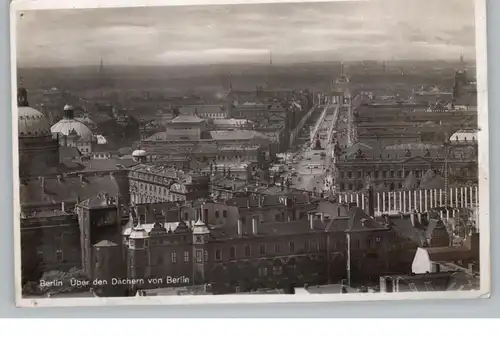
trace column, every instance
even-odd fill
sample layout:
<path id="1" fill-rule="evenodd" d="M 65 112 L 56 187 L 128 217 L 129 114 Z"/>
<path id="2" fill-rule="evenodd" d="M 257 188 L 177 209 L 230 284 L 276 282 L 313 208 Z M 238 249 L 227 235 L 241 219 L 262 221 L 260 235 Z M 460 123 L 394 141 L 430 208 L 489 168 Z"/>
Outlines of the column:
<path id="1" fill-rule="evenodd" d="M 435 207 L 434 204 L 434 190 L 431 190 L 429 191 L 430 195 L 430 209 L 434 208 Z"/>
<path id="2" fill-rule="evenodd" d="M 402 198 L 403 204 L 402 202 L 403 207 L 402 210 L 403 208 L 403 213 L 406 213 L 406 191 L 402 191 L 403 200 Z"/>
<path id="3" fill-rule="evenodd" d="M 356 198 L 356 203 L 357 207 L 360 207 L 361 204 L 359 200 L 359 193 L 356 193 L 355 200 Z"/>
<path id="4" fill-rule="evenodd" d="M 449 206 L 452 207 L 453 207 L 454 203 L 453 205 L 453 188 L 449 188 L 448 203 Z"/>
<path id="5" fill-rule="evenodd" d="M 365 209 L 365 195 L 363 192 L 361 195 L 361 207 L 364 211 Z"/>
<path id="6" fill-rule="evenodd" d="M 469 187 L 464 187 L 464 207 L 467 208 L 469 207 L 469 201 L 468 203 L 469 197 Z"/>
<path id="7" fill-rule="evenodd" d="M 479 199 L 478 190 L 478 186 L 477 184 L 474 188 L 475 192 L 475 202 L 477 208 L 479 205 Z"/>
<path id="8" fill-rule="evenodd" d="M 378 191 L 377 194 L 377 212 L 380 213 L 381 211 L 380 197 L 380 193 Z"/>
<path id="9" fill-rule="evenodd" d="M 428 190 L 424 190 L 424 209 L 422 210 L 427 211 L 428 211 Z"/>
<path id="10" fill-rule="evenodd" d="M 386 209 L 386 192 L 382 192 L 382 213 L 385 213 Z"/>
<path id="11" fill-rule="evenodd" d="M 443 206 L 443 191 L 441 188 L 439 191 L 439 205 L 440 207 Z"/>
<path id="12" fill-rule="evenodd" d="M 437 199 L 438 193 L 438 189 L 434 189 L 434 206 L 437 207 L 438 207 Z"/>
<path id="13" fill-rule="evenodd" d="M 423 210 L 423 201 L 422 190 L 419 190 L 419 209 L 418 209 L 421 213 Z"/>
<path id="14" fill-rule="evenodd" d="M 418 209 L 417 200 L 417 191 L 415 190 L 412 192 L 414 193 L 413 204 L 413 208 L 411 209 L 416 210 Z"/>
<path id="15" fill-rule="evenodd" d="M 459 191 L 458 187 L 456 188 L 455 189 L 455 198 L 456 196 L 455 203 L 455 207 L 458 208 L 459 206 Z"/>
<path id="16" fill-rule="evenodd" d="M 402 192 L 403 193 L 400 189 L 399 194 L 399 211 L 403 212 L 404 214 L 403 200 L 402 196 L 403 196 Z"/>
<path id="17" fill-rule="evenodd" d="M 350 203 L 353 203 L 354 201 L 354 196 L 351 192 L 350 197 Z"/>
<path id="18" fill-rule="evenodd" d="M 338 199 L 339 204 L 343 203 L 342 202 L 342 196 L 343 195 L 339 194 Z"/>
<path id="19" fill-rule="evenodd" d="M 463 209 L 465 206 L 465 191 L 464 187 L 462 187 L 460 188 L 460 192 L 461 198 L 460 205 Z"/>

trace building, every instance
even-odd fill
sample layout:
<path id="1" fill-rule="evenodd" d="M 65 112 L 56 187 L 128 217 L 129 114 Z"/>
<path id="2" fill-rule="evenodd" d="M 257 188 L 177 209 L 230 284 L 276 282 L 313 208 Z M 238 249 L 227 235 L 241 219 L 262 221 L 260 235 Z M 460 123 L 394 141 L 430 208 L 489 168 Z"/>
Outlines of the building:
<path id="1" fill-rule="evenodd" d="M 29 107 L 27 92 L 23 87 L 18 90 L 18 130 L 19 152 L 19 164 L 20 176 L 38 175 L 53 171 L 53 169 L 58 167 L 59 163 L 59 149 L 57 140 L 54 139 L 51 133 L 49 122 L 43 114 L 35 109 Z"/>
<path id="2" fill-rule="evenodd" d="M 165 201 L 189 201 L 209 196 L 209 177 L 202 174 L 189 173 L 163 165 L 152 164 L 143 162 L 129 168 L 128 173 L 131 202 L 136 204 L 160 202 Z"/>
<path id="3" fill-rule="evenodd" d="M 202 133 L 205 129 L 205 122 L 200 118 L 196 116 L 183 115 L 179 115 L 167 123 L 166 131 L 166 135 L 168 139 L 181 140 L 200 140 L 202 137 Z"/>
<path id="4" fill-rule="evenodd" d="M 252 129 L 253 125 L 254 124 L 250 121 L 245 119 L 236 119 L 232 118 L 228 119 L 219 119 L 213 120 L 211 124 L 208 125 L 216 130 L 221 130 L 242 129 Z"/>
<path id="5" fill-rule="evenodd" d="M 181 115 L 191 115 L 200 117 L 201 119 L 210 120 L 221 120 L 229 118 L 229 112 L 225 105 L 203 105 L 188 105 L 180 107 L 179 111 Z"/>
<path id="6" fill-rule="evenodd" d="M 449 183 L 456 184 L 472 184 L 477 183 L 478 165 L 477 145 L 466 142 L 437 144 L 431 143 L 421 143 L 399 144 L 382 148 L 375 144 L 366 144 L 360 142 L 351 147 L 339 152 L 335 164 L 335 191 L 340 192 L 362 190 L 368 181 L 383 189 L 393 190 L 400 189 L 414 189 L 421 186 L 425 174 L 431 175 L 435 184 L 432 189 L 445 188 L 444 176 L 448 177 Z"/>
<path id="7" fill-rule="evenodd" d="M 91 154 L 92 152 L 93 145 L 97 144 L 97 140 L 90 129 L 86 125 L 75 118 L 74 114 L 74 110 L 72 106 L 66 105 L 64 108 L 64 117 L 50 128 L 52 135 L 59 140 L 59 144 L 63 146 L 76 148 L 83 154 Z"/>

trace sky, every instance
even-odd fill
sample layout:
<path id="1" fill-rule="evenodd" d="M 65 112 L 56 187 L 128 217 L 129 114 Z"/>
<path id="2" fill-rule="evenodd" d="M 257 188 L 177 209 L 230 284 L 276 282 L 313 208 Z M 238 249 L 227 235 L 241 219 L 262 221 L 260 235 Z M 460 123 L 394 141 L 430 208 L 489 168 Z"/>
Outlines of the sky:
<path id="1" fill-rule="evenodd" d="M 313 61 L 415 59 L 458 59 L 462 53 L 467 58 L 475 58 L 474 0 L 369 0 L 342 2 L 246 5 L 165 7 L 25 11 L 17 23 L 17 46 L 18 64 L 22 67 L 41 67 L 97 65 L 102 58 L 105 65 L 182 65 L 240 63 L 269 63 L 270 52 L 275 64 Z"/>

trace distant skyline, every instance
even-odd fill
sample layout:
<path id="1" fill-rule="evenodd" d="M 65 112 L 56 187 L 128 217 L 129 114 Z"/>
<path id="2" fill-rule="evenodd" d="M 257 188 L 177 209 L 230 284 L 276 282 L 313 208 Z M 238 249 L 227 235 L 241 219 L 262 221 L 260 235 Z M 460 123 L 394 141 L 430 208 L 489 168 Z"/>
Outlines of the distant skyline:
<path id="1" fill-rule="evenodd" d="M 98 65 L 102 57 L 106 65 L 183 65 L 239 63 L 269 63 L 269 55 L 272 51 L 273 63 L 279 64 L 311 61 L 417 59 L 424 60 L 439 59 L 458 60 L 462 53 L 466 59 L 475 59 L 474 0 L 371 0 L 346 2 L 204 6 L 60 10 L 26 11 L 17 22 L 17 43 L 18 65 L 22 67 L 45 67 Z"/>

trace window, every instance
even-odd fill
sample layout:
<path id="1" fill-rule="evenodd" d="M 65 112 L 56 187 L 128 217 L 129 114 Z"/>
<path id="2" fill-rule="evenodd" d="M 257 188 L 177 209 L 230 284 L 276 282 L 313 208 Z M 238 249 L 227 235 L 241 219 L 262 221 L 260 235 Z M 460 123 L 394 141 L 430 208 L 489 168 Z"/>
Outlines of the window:
<path id="1" fill-rule="evenodd" d="M 308 240 L 307 239 L 304 243 L 304 251 L 307 252 L 309 251 L 310 247 L 310 241 Z"/>
<path id="2" fill-rule="evenodd" d="M 340 183 L 340 187 L 339 185 L 340 191 L 343 191 L 345 188 L 344 183 Z"/>
<path id="3" fill-rule="evenodd" d="M 275 253 L 280 253 L 280 244 L 278 243 L 276 243 L 274 247 L 275 251 Z"/>
<path id="4" fill-rule="evenodd" d="M 318 243 L 318 249 L 319 251 L 324 250 L 325 250 L 325 242 L 323 240 L 319 240 Z"/>
<path id="5" fill-rule="evenodd" d="M 251 249 L 250 245 L 246 245 L 245 248 L 245 256 L 251 256 Z"/>
<path id="6" fill-rule="evenodd" d="M 266 244 L 261 244 L 260 247 L 260 254 L 262 255 L 266 255 Z"/>
<path id="7" fill-rule="evenodd" d="M 233 259 L 236 257 L 236 247 L 232 246 L 230 249 L 230 258 Z"/>
<path id="8" fill-rule="evenodd" d="M 218 261 L 222 259 L 221 249 L 215 249 L 215 260 L 217 260 Z"/>
<path id="9" fill-rule="evenodd" d="M 219 211 L 215 211 L 215 218 L 219 218 L 220 214 L 219 216 Z"/>
<path id="10" fill-rule="evenodd" d="M 227 210 L 223 210 L 223 217 L 226 218 L 227 216 Z"/>
<path id="11" fill-rule="evenodd" d="M 349 171 L 347 174 L 348 179 L 349 178 L 352 178 L 352 172 Z"/>
<path id="12" fill-rule="evenodd" d="M 371 238 L 369 238 L 366 240 L 366 244 L 367 248 L 371 248 L 372 244 L 372 242 Z"/>
<path id="13" fill-rule="evenodd" d="M 390 177 L 393 178 L 394 176 L 394 171 L 391 170 L 390 173 Z"/>
<path id="14" fill-rule="evenodd" d="M 311 243 L 311 251 L 317 250 L 318 249 L 318 245 L 316 241 L 314 240 L 312 240 Z"/>
<path id="15" fill-rule="evenodd" d="M 362 171 L 360 171 L 362 170 L 358 171 L 358 178 L 362 178 Z"/>
<path id="16" fill-rule="evenodd" d="M 276 276 L 278 276 L 282 274 L 282 267 L 280 266 L 274 266 L 273 269 L 273 274 Z"/>
<path id="17" fill-rule="evenodd" d="M 157 260 L 157 264 L 160 265 L 164 264 L 163 263 L 163 256 L 159 255 L 161 256 L 158 256 Z"/>
<path id="18" fill-rule="evenodd" d="M 400 169 L 400 171 L 398 171 L 398 177 L 403 177 L 403 173 Z"/>
<path id="19" fill-rule="evenodd" d="M 267 277 L 268 271 L 266 267 L 260 267 L 258 271 L 259 275 L 259 277 Z"/>
<path id="20" fill-rule="evenodd" d="M 187 263 L 189 262 L 189 258 L 190 254 L 189 256 L 189 251 L 184 251 L 184 262 Z"/>
<path id="21" fill-rule="evenodd" d="M 196 263 L 202 263 L 202 250 L 197 250 L 196 253 Z"/>
<path id="22" fill-rule="evenodd" d="M 174 250 L 172 250 L 171 255 L 171 260 L 173 264 L 174 262 L 174 265 L 177 261 L 176 251 Z"/>
<path id="23" fill-rule="evenodd" d="M 209 260 L 208 250 L 205 250 L 204 253 L 204 261 L 206 262 L 210 261 Z"/>
<path id="24" fill-rule="evenodd" d="M 380 237 L 376 237 L 376 243 L 380 243 L 381 242 L 381 238 Z"/>
<path id="25" fill-rule="evenodd" d="M 289 242 L 289 251 L 290 253 L 294 253 L 295 249 L 294 242 Z"/>
<path id="26" fill-rule="evenodd" d="M 189 218 L 189 216 L 188 212 L 185 212 L 184 215 L 184 219 L 186 222 Z"/>
<path id="27" fill-rule="evenodd" d="M 62 250 L 57 250 L 56 253 L 56 258 L 58 262 L 62 262 L 63 260 L 63 254 Z"/>

